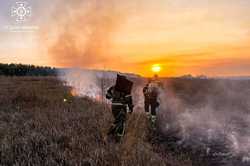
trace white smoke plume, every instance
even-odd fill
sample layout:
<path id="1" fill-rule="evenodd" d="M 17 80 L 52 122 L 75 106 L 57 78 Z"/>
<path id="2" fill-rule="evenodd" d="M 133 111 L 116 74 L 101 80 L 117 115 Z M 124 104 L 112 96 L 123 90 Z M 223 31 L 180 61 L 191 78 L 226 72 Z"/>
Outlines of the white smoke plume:
<path id="1" fill-rule="evenodd" d="M 96 73 L 86 70 L 78 69 L 68 69 L 66 70 L 61 70 L 59 73 L 59 77 L 62 81 L 66 83 L 66 85 L 72 87 L 72 95 L 79 96 L 85 96 L 93 99 L 97 99 L 101 98 L 102 92 L 101 86 L 100 86 L 98 81 L 98 77 L 96 74 Z"/>
<path id="2" fill-rule="evenodd" d="M 108 89 L 109 88 L 115 84 L 115 83 L 118 72 L 101 70 L 91 70 L 76 68 L 72 68 L 74 69 L 61 69 L 58 71 L 58 75 L 59 79 L 63 81 L 66 85 L 72 88 L 71 94 L 75 96 L 88 97 L 95 100 L 105 102 L 107 102 L 105 98 L 106 93 Z M 142 93 L 142 87 L 139 87 L 136 82 L 133 87 L 132 94 L 134 98 L 134 105 L 138 108 L 142 109 L 143 105 L 142 103 L 143 101 L 143 95 L 142 97 L 140 93 Z M 130 74 L 118 73 L 127 76 L 128 79 L 133 80 L 140 80 L 140 77 Z"/>
<path id="3" fill-rule="evenodd" d="M 229 155 L 236 158 L 240 158 L 238 165 L 244 164 L 250 164 L 250 103 L 249 82 L 224 80 L 217 80 L 212 86 L 208 86 L 209 89 L 206 94 L 201 94 L 205 91 L 201 88 L 201 92 L 195 100 L 203 100 L 203 103 L 198 102 L 194 103 L 184 101 L 190 98 L 195 98 L 197 94 L 178 94 L 170 89 L 162 91 L 160 97 L 161 102 L 159 115 L 161 131 L 167 135 L 173 131 L 179 139 L 178 144 L 188 147 L 204 149 L 207 154 L 214 153 L 213 148 L 214 145 L 228 149 L 220 153 L 216 152 L 217 155 Z M 186 98 L 181 95 L 186 95 Z"/>

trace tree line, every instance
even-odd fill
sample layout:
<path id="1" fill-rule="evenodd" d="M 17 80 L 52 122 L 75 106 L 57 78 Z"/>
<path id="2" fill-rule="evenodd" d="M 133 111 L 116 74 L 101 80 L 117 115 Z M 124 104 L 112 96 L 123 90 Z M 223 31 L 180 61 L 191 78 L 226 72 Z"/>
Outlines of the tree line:
<path id="1" fill-rule="evenodd" d="M 4 64 L 0 63 L 0 75 L 9 76 L 55 76 L 56 74 L 57 73 L 55 68 L 47 67 L 37 66 L 33 65 L 15 64 Z"/>

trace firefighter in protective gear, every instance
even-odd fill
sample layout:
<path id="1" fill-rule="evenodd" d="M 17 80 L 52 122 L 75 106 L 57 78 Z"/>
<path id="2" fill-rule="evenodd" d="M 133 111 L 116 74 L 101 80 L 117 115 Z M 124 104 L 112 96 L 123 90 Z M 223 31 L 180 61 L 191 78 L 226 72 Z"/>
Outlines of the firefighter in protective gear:
<path id="1" fill-rule="evenodd" d="M 152 123 L 155 123 L 156 119 L 156 110 L 159 106 L 158 98 L 159 88 L 157 84 L 155 82 L 149 81 L 143 89 L 144 99 L 144 105 L 145 111 L 148 117 L 149 118 L 150 118 Z"/>
<path id="2" fill-rule="evenodd" d="M 118 91 L 116 90 L 114 86 L 113 86 L 108 89 L 106 96 L 107 99 L 111 100 L 112 104 L 111 109 L 112 107 L 112 113 L 114 117 L 114 121 L 112 125 L 109 130 L 108 135 L 112 135 L 117 140 L 115 141 L 119 141 L 124 134 L 125 132 L 125 128 L 126 116 L 127 112 L 132 113 L 133 111 L 133 107 L 132 98 L 131 94 L 125 94 L 124 92 Z"/>
<path id="3" fill-rule="evenodd" d="M 148 117 L 150 117 L 149 106 L 150 106 L 149 102 L 150 104 L 149 92 L 149 88 L 148 90 L 149 86 L 148 88 L 150 82 L 149 80 L 149 84 L 148 82 L 144 88 L 143 87 L 144 101 L 144 108 L 146 113 Z"/>

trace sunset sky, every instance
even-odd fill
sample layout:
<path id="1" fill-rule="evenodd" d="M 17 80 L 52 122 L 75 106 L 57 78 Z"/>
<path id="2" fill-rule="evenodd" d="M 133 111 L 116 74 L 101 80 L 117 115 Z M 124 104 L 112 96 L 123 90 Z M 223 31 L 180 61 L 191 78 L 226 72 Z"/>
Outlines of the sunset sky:
<path id="1" fill-rule="evenodd" d="M 19 63 L 54 66 L 59 67 L 73 67 L 90 68 L 112 70 L 137 73 L 146 76 L 152 75 L 151 66 L 159 63 L 162 67 L 161 76 L 178 76 L 186 74 L 216 76 L 237 76 L 250 75 L 250 0 L 125 0 L 51 0 L 25 0 L 32 9 L 32 14 L 25 22 L 17 23 L 15 17 L 11 17 L 11 9 L 16 1 L 12 0 L 0 0 L 0 63 Z M 13 32 L 5 26 L 32 26 L 37 28 L 30 32 Z"/>

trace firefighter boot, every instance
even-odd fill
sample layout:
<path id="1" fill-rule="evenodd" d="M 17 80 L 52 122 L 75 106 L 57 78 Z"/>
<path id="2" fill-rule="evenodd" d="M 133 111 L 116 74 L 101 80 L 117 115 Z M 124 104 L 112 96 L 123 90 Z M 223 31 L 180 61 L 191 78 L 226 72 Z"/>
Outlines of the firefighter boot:
<path id="1" fill-rule="evenodd" d="M 151 115 L 151 121 L 152 127 L 155 131 L 156 127 L 156 116 L 155 115 Z"/>
<path id="2" fill-rule="evenodd" d="M 123 123 L 119 125 L 119 127 L 116 132 L 115 142 L 116 140 L 116 142 L 120 142 L 123 137 L 125 133 L 125 122 L 123 122 Z"/>

